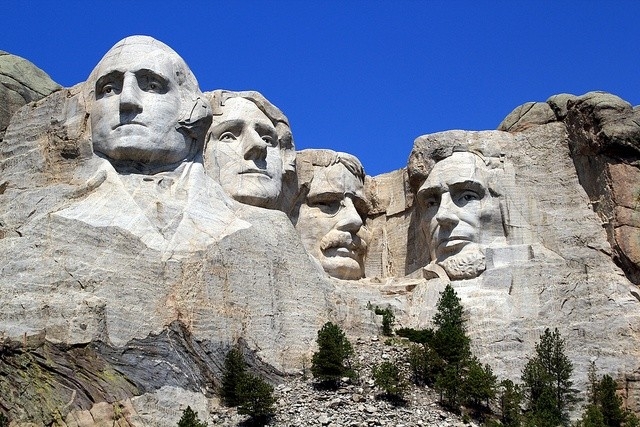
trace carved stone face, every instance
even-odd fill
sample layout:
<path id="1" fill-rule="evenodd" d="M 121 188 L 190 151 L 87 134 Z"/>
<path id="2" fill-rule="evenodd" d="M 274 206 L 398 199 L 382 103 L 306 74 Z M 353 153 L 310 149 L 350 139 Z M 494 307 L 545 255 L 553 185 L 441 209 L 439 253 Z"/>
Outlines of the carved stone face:
<path id="1" fill-rule="evenodd" d="M 331 166 L 316 168 L 305 204 L 301 205 L 296 226 L 306 250 L 317 259 L 328 274 L 339 279 L 352 280 L 364 277 L 364 258 L 366 247 L 364 240 L 358 234 L 361 230 L 366 212 L 366 205 L 363 192 L 363 184 L 343 165 L 339 163 Z"/>
<path id="2" fill-rule="evenodd" d="M 227 99 L 222 109 L 223 115 L 214 118 L 206 151 L 207 165 L 208 173 L 217 178 L 226 193 L 238 201 L 251 205 L 270 208 L 274 207 L 282 189 L 283 169 L 283 162 L 276 129 L 269 118 L 250 100 L 239 97 Z"/>
<path id="3" fill-rule="evenodd" d="M 422 229 L 425 234 L 431 260 L 443 265 L 453 279 L 476 277 L 484 269 L 484 247 L 504 235 L 498 197 L 490 195 L 488 183 L 488 170 L 480 158 L 472 153 L 464 152 L 456 152 L 451 156 L 437 163 L 418 192 L 418 198 L 423 220 Z M 465 271 L 449 271 L 448 266 Z"/>
<path id="4" fill-rule="evenodd" d="M 91 75 L 96 75 L 95 88 L 95 98 L 91 110 L 92 136 L 94 151 L 114 160 L 147 163 L 172 164 L 185 159 L 192 150 L 192 141 L 177 130 L 182 104 L 180 90 L 174 70 L 175 53 L 162 50 L 155 45 L 140 43 L 125 44 L 112 49 L 102 60 Z"/>

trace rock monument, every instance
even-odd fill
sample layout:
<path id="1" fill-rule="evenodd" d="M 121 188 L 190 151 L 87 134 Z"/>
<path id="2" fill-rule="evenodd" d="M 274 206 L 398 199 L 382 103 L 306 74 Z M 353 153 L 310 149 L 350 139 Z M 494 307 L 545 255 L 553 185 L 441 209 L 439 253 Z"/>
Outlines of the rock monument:
<path id="1" fill-rule="evenodd" d="M 299 202 L 293 220 L 307 252 L 315 258 L 329 275 L 339 279 L 356 280 L 364 277 L 364 257 L 367 249 L 364 234 L 364 223 L 368 209 L 364 193 L 364 170 L 359 160 L 352 155 L 325 150 L 304 150 L 299 153 L 298 176 L 300 191 L 297 198 Z"/>
<path id="2" fill-rule="evenodd" d="M 88 426 L 102 423 L 132 426 L 175 425 L 187 403 L 207 419 L 227 349 L 239 345 L 252 367 L 273 382 L 300 371 L 314 349 L 317 329 L 328 320 L 339 323 L 351 337 L 377 333 L 380 320 L 366 306 L 390 307 L 400 327 L 429 327 L 440 291 L 450 282 L 463 301 L 474 353 L 501 378 L 517 379 L 543 329 L 559 327 L 574 365 L 574 384 L 584 390 L 591 361 L 616 379 L 628 407 L 640 412 L 640 259 L 637 241 L 640 134 L 636 109 L 613 95 L 597 92 L 579 96 L 564 94 L 517 107 L 495 131 L 450 131 L 417 137 L 406 168 L 373 177 L 365 175 L 361 163 L 351 155 L 320 149 L 295 151 L 289 122 L 282 112 L 256 91 L 200 90 L 195 76 L 176 52 L 151 37 L 133 36 L 116 43 L 82 84 L 63 89 L 21 58 L 0 54 L 0 90 L 0 126 L 0 410 L 18 425 Z M 6 62 L 29 70 L 5 72 Z"/>

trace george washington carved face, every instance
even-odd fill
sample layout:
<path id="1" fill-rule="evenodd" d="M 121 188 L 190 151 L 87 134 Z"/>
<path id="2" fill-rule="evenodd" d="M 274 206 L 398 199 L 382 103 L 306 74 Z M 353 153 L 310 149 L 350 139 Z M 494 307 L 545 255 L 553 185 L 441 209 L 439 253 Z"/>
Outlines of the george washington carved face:
<path id="1" fill-rule="evenodd" d="M 144 164 L 173 164 L 193 157 L 198 148 L 195 137 L 190 134 L 186 123 L 193 119 L 195 113 L 197 120 L 206 116 L 207 107 L 202 102 L 198 103 L 201 94 L 194 77 L 182 59 L 169 47 L 149 37 L 133 36 L 120 41 L 106 54 L 93 71 L 88 81 L 92 86 L 91 123 L 94 152 L 116 162 L 134 162 Z"/>

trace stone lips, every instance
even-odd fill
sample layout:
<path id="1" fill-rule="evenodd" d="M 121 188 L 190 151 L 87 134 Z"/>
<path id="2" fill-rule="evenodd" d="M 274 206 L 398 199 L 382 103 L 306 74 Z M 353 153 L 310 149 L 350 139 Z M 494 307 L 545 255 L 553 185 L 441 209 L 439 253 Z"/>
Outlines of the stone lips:
<path id="1" fill-rule="evenodd" d="M 154 413 L 161 425 L 174 425 L 181 413 L 160 414 L 159 405 L 173 398 L 195 402 L 203 417 L 226 350 L 240 341 L 253 366 L 275 381 L 285 372 L 297 372 L 313 349 L 316 331 L 327 319 L 339 322 L 352 337 L 377 333 L 379 319 L 364 307 L 368 304 L 392 307 L 401 326 L 425 327 L 433 314 L 439 292 L 449 280 L 438 268 L 424 269 L 429 260 L 419 233 L 414 190 L 444 154 L 461 146 L 496 145 L 501 163 L 501 191 L 510 196 L 503 206 L 510 232 L 506 243 L 486 248 L 486 271 L 472 279 L 453 282 L 467 312 L 474 352 L 500 376 L 518 380 L 522 367 L 544 327 L 558 327 L 567 341 L 568 356 L 574 361 L 576 386 L 584 389 L 588 364 L 594 359 L 600 371 L 612 374 L 624 388 L 628 405 L 638 411 L 639 294 L 631 267 L 637 268 L 633 245 L 634 191 L 618 184 L 637 174 L 632 121 L 636 110 L 607 94 L 553 97 L 547 102 L 555 117 L 523 107 L 505 131 L 466 132 L 452 131 L 417 138 L 409 168 L 366 179 L 368 250 L 365 260 L 366 279 L 350 281 L 329 278 L 308 254 L 288 218 L 281 212 L 236 203 L 194 164 L 185 185 L 198 188 L 181 223 L 171 234 L 155 229 L 153 239 L 138 222 L 124 222 L 137 206 L 112 205 L 112 192 L 100 192 L 114 175 L 92 151 L 86 102 L 81 85 L 60 90 L 14 113 L 0 147 L 0 331 L 3 340 L 0 384 L 1 406 L 22 422 L 48 423 L 53 415 L 37 408 L 56 407 L 69 425 L 87 425 L 102 417 L 119 404 L 126 413 Z M 224 208 L 224 220 L 217 223 L 216 211 L 201 198 Z M 89 202 L 96 214 L 90 220 L 79 207 Z M 598 96 L 610 100 L 611 108 L 597 110 Z M 19 383 L 28 391 L 21 396 L 11 390 Z M 198 232 L 198 224 L 209 224 L 204 236 Z M 18 368 L 31 359 L 33 369 Z M 136 185 L 161 183 L 142 179 Z"/>

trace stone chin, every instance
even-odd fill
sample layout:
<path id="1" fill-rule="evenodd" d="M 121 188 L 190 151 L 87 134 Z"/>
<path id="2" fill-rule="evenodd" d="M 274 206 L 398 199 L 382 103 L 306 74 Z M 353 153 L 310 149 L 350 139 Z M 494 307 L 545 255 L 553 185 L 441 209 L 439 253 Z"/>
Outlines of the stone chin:
<path id="1" fill-rule="evenodd" d="M 94 145 L 94 151 L 110 159 L 121 161 L 129 161 L 147 163 L 153 162 L 167 164 L 176 163 L 183 160 L 189 156 L 191 142 L 183 135 L 177 131 L 171 135 L 167 135 L 166 141 L 161 142 L 156 142 L 150 141 L 150 135 L 146 128 L 136 125 L 128 125 L 125 130 L 125 126 L 117 128 L 113 134 L 105 138 L 98 138 Z"/>
<path id="2" fill-rule="evenodd" d="M 445 258 L 441 261 L 436 263 L 443 268 L 451 280 L 463 280 L 476 278 L 485 271 L 486 266 L 484 250 L 478 245 L 473 244 L 471 248 L 454 255 Z"/>
<path id="3" fill-rule="evenodd" d="M 281 188 L 273 179 L 265 175 L 254 176 L 250 177 L 246 175 L 243 175 L 241 187 L 223 188 L 232 198 L 241 203 L 259 207 L 268 208 L 274 207 L 277 203 Z"/>
<path id="4" fill-rule="evenodd" d="M 323 251 L 319 259 L 320 263 L 327 274 L 333 277 L 344 280 L 358 280 L 364 277 L 364 273 L 363 262 L 360 256 L 347 249 L 333 247 Z"/>

